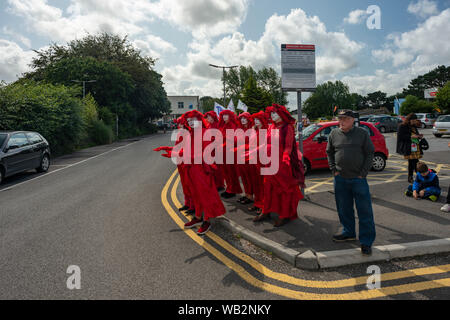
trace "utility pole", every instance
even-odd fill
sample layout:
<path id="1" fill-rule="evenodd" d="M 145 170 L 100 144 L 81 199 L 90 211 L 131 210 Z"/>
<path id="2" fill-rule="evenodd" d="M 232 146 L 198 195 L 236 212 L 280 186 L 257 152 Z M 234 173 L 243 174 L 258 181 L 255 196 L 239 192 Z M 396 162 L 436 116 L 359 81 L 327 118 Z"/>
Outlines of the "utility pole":
<path id="1" fill-rule="evenodd" d="M 219 66 L 211 64 L 208 65 L 215 68 L 219 68 L 223 69 L 223 80 L 224 92 L 224 96 L 223 107 L 226 108 L 226 91 L 225 74 L 225 69 L 231 69 L 239 67 L 240 66 Z"/>

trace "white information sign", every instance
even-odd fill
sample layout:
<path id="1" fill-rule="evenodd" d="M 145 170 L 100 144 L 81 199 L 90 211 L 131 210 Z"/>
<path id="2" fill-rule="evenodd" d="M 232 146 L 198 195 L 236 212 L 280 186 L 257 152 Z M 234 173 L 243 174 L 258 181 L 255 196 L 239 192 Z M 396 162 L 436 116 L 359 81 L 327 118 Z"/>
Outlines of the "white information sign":
<path id="1" fill-rule="evenodd" d="M 316 74 L 315 51 L 315 45 L 307 45 L 281 44 L 281 58 L 282 80 L 282 88 L 287 91 L 295 91 L 299 89 L 316 89 Z"/>

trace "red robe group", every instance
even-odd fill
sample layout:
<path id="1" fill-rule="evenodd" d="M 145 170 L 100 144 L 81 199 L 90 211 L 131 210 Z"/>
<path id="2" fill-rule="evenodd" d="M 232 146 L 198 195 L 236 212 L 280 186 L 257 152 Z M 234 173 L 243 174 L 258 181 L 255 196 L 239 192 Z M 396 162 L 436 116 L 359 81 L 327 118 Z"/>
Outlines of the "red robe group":
<path id="1" fill-rule="evenodd" d="M 297 209 L 299 201 L 304 197 L 299 187 L 304 187 L 304 168 L 295 138 L 294 120 L 285 107 L 274 104 L 263 111 L 255 114 L 243 113 L 238 117 L 232 112 L 228 110 L 221 111 L 219 118 L 213 110 L 203 115 L 195 110 L 187 113 L 177 120 L 178 127 L 187 129 L 191 138 L 191 164 L 179 164 L 178 168 L 185 200 L 185 206 L 179 210 L 190 210 L 195 213 L 195 218 L 185 226 L 190 227 L 203 223 L 201 230 L 205 232 L 209 230 L 209 220 L 225 214 L 225 209 L 217 191 L 226 185 L 226 190 L 221 197 L 229 198 L 242 193 L 240 179 L 241 177 L 245 196 L 239 200 L 245 199 L 252 200 L 246 203 L 254 202 L 254 206 L 248 210 L 257 212 L 256 222 L 268 219 L 270 213 L 278 213 L 278 218 L 275 223 L 277 227 L 297 218 Z M 194 164 L 194 132 L 204 135 L 205 131 L 218 128 L 223 136 L 223 164 L 206 164 L 203 159 L 201 164 Z M 270 175 L 263 176 L 261 170 L 263 166 L 258 155 L 258 150 L 264 147 L 268 147 L 270 157 L 273 147 L 279 148 L 278 158 L 271 161 L 279 161 L 279 170 Z M 252 134 L 246 137 L 244 146 L 248 161 L 244 164 L 237 164 L 237 151 L 235 143 L 238 139 L 226 140 L 227 130 L 235 131 L 239 129 Z M 226 163 L 226 151 L 234 150 L 234 163 Z M 166 158 L 176 156 L 171 147 L 162 147 L 154 150 L 167 150 Z M 259 133 L 261 129 L 268 129 L 266 138 L 261 142 Z M 189 125 L 195 118 L 201 127 L 196 130 Z M 203 140 L 201 153 L 211 142 Z M 275 130 L 279 131 L 279 143 L 275 144 Z M 256 157 L 256 164 L 249 164 L 249 158 Z M 182 142 L 181 135 L 177 141 L 176 146 Z M 256 150 L 249 150 L 254 145 L 258 146 Z M 205 220 L 208 225 L 204 227 Z M 182 152 L 177 155 L 182 156 Z"/>

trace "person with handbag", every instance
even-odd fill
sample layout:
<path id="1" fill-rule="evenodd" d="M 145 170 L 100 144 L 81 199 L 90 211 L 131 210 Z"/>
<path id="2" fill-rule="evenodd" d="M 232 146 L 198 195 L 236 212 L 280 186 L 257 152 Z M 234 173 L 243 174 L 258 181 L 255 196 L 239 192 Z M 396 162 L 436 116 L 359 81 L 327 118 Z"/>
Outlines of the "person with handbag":
<path id="1" fill-rule="evenodd" d="M 404 158 L 408 160 L 408 182 L 413 183 L 414 179 L 413 175 L 417 170 L 417 164 L 423 156 L 423 152 L 420 147 L 420 140 L 423 139 L 423 135 L 419 133 L 417 128 L 420 124 L 415 113 L 410 113 L 405 119 L 403 123 L 399 126 L 397 136 L 397 145 L 396 152 L 404 156 Z"/>

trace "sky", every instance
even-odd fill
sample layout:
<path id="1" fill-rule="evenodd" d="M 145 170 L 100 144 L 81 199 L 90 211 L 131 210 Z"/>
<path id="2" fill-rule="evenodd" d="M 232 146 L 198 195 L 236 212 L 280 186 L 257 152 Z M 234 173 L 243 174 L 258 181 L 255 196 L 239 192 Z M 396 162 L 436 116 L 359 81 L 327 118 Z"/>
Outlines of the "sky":
<path id="1" fill-rule="evenodd" d="M 144 55 L 157 59 L 154 69 L 163 75 L 164 87 L 169 95 L 222 96 L 221 70 L 210 67 L 209 64 L 251 66 L 256 70 L 271 66 L 281 74 L 280 44 L 316 44 L 316 69 L 317 85 L 329 81 L 341 80 L 349 86 L 351 92 L 365 94 L 380 90 L 391 95 L 401 91 L 413 79 L 430 71 L 440 65 L 450 65 L 450 0 L 402 0 L 390 1 L 342 0 L 338 1 L 326 0 L 152 0 L 0 0 L 0 79 L 10 83 L 31 69 L 29 65 L 37 50 L 44 49 L 52 43 L 65 44 L 75 39 L 81 39 L 87 34 L 106 32 L 128 37 L 129 41 Z M 293 108 L 296 103 L 296 94 L 289 94 L 289 107 Z M 310 94 L 303 94 L 304 100 Z"/>

